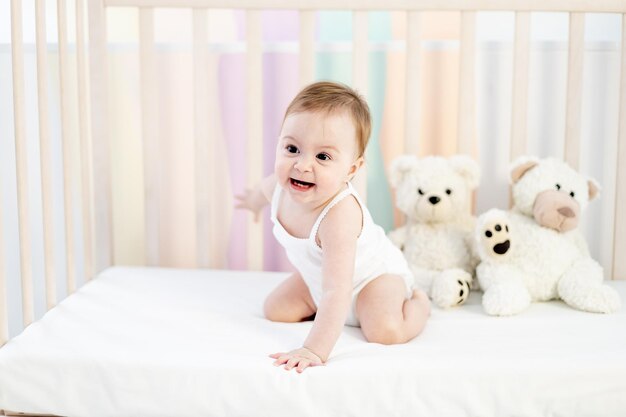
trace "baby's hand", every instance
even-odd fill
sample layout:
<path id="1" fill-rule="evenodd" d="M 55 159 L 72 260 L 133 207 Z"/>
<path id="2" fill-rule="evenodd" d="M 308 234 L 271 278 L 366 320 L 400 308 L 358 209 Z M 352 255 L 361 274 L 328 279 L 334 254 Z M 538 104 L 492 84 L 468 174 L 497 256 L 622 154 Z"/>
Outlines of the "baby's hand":
<path id="1" fill-rule="evenodd" d="M 314 366 L 318 366 L 323 365 L 323 361 L 315 353 L 304 347 L 286 353 L 284 352 L 275 353 L 268 356 L 277 360 L 274 363 L 275 366 L 285 365 L 284 370 L 290 370 L 295 367 L 296 367 L 297 372 L 302 373 L 307 367 Z"/>
<path id="2" fill-rule="evenodd" d="M 257 190 L 253 190 L 246 188 L 244 194 L 235 195 L 236 200 L 238 200 L 235 207 L 249 210 L 253 212 L 254 216 L 254 220 L 256 223 L 259 219 L 260 214 L 266 202 L 263 198 L 262 194 Z"/>

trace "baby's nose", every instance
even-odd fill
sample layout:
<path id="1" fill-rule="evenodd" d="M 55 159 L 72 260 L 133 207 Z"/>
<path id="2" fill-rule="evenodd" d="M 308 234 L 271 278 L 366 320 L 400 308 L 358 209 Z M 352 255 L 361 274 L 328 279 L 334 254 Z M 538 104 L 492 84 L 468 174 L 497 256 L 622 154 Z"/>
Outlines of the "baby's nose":
<path id="1" fill-rule="evenodd" d="M 310 171 L 311 169 L 311 162 L 305 157 L 298 158 L 298 159 L 294 165 L 294 168 L 302 172 Z"/>

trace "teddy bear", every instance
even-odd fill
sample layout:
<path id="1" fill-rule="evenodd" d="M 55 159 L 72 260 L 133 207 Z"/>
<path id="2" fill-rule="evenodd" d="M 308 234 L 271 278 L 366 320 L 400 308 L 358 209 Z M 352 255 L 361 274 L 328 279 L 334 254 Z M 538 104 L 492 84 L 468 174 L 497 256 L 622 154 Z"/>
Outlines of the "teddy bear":
<path id="1" fill-rule="evenodd" d="M 442 308 L 447 308 L 463 304 L 468 297 L 472 283 L 474 271 L 478 259 L 472 248 L 475 219 L 470 213 L 471 191 L 478 186 L 480 175 L 479 165 L 468 156 L 458 155 L 447 158 L 436 156 L 421 158 L 411 155 L 404 155 L 394 159 L 390 167 L 389 183 L 395 190 L 397 208 L 406 215 L 406 223 L 388 234 L 393 243 L 401 249 L 414 276 L 416 286 L 428 293 L 435 304 Z"/>
<path id="2" fill-rule="evenodd" d="M 581 174 L 562 161 L 555 158 L 542 159 L 525 156 L 514 161 L 509 169 L 512 188 L 513 208 L 508 211 L 492 209 L 479 216 L 475 231 L 475 240 L 480 260 L 475 273 L 483 292 L 482 305 L 488 315 L 505 316 L 519 313 L 528 307 L 532 301 L 560 299 L 573 308 L 589 312 L 608 313 L 618 310 L 622 304 L 616 290 L 603 283 L 603 269 L 590 255 L 585 239 L 577 227 L 583 210 L 599 192 L 599 186 L 596 181 Z"/>

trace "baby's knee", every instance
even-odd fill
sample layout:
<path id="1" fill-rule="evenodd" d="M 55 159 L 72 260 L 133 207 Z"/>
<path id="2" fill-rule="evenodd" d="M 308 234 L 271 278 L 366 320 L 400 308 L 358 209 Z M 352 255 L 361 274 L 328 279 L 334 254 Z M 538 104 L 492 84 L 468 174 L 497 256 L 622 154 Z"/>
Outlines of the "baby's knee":
<path id="1" fill-rule="evenodd" d="M 301 315 L 294 311 L 282 301 L 272 299 L 272 297 L 268 297 L 265 301 L 263 308 L 264 315 L 268 320 L 276 322 L 285 322 L 290 323 L 297 322 L 301 321 L 303 317 Z"/>
<path id="2" fill-rule="evenodd" d="M 284 321 L 284 313 L 280 310 L 282 310 L 280 304 L 275 302 L 272 297 L 268 297 L 265 301 L 263 307 L 263 311 L 265 318 L 271 321 L 275 321 L 280 322 Z"/>
<path id="3" fill-rule="evenodd" d="M 401 323 L 396 320 L 390 318 L 388 319 L 383 319 L 374 325 L 362 327 L 362 330 L 368 342 L 388 345 L 395 344 L 400 344 L 406 342 L 406 340 Z"/>

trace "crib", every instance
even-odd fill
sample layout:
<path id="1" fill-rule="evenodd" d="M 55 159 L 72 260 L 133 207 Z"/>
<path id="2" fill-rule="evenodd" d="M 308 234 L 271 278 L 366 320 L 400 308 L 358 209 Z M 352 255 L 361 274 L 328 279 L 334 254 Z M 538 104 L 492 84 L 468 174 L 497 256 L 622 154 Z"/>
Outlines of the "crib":
<path id="1" fill-rule="evenodd" d="M 278 0 L 69 0 L 74 9 L 74 47 L 68 40 L 67 0 L 57 0 L 60 143 L 62 147 L 62 199 L 54 194 L 52 132 L 47 98 L 49 85 L 45 0 L 35 0 L 38 161 L 29 150 L 25 81 L 22 0 L 11 0 L 10 9 L 17 238 L 10 238 L 0 192 L 0 414 L 73 416 L 276 415 L 400 415 L 565 415 L 622 416 L 626 414 L 626 311 L 606 316 L 573 311 L 557 301 L 533 305 L 525 314 L 507 319 L 488 317 L 482 311 L 479 292 L 473 292 L 464 307 L 434 311 L 426 332 L 406 345 L 386 346 L 366 343 L 358 329 L 346 327 L 326 367 L 311 368 L 301 375 L 274 369 L 266 354 L 294 347 L 304 339 L 312 323 L 270 323 L 262 317 L 262 299 L 288 272 L 268 272 L 267 222 L 256 223 L 246 216 L 234 218 L 231 200 L 217 198 L 232 192 L 227 173 L 242 168 L 243 185 L 251 187 L 267 172 L 264 131 L 264 76 L 263 11 L 288 10 L 297 18 L 298 39 L 292 49 L 297 61 L 294 86 L 314 82 L 320 44 L 315 39 L 317 13 L 336 10 L 351 13 L 351 84 L 367 97 L 372 84 L 369 15 L 391 10 L 405 22 L 404 38 L 395 44 L 402 57 L 394 66 L 401 88 L 388 93 L 400 112 L 388 135 L 396 137 L 392 150 L 378 158 L 387 160 L 400 153 L 425 154 L 439 137 L 424 138 L 424 91 L 433 73 L 424 73 L 423 29 L 430 12 L 458 14 L 458 88 L 453 89 L 454 123 L 447 152 L 474 156 L 488 176 L 513 159 L 530 151 L 532 101 L 531 78 L 532 16 L 538 12 L 567 13 L 568 31 L 564 85 L 562 138 L 541 138 L 573 167 L 583 169 L 590 144 L 585 145 L 585 22 L 591 14 L 613 14 L 622 22 L 616 82 L 608 87 L 615 92 L 615 128 L 607 129 L 610 145 L 598 146 L 605 175 L 604 203 L 586 233 L 600 260 L 609 283 L 626 300 L 626 168 L 626 78 L 626 3 L 622 0 L 557 0 L 553 1 L 487 0 L 320 0 L 313 2 Z M 163 213 L 164 201 L 178 200 L 177 191 L 166 196 L 160 181 L 163 161 L 171 156 L 160 138 L 178 131 L 162 132 L 158 49 L 154 14 L 176 9 L 188 11 L 191 40 L 187 53 L 190 108 L 186 137 L 191 163 L 172 163 L 188 180 L 181 203 L 185 217 L 174 221 Z M 511 52 L 510 113 L 500 143 L 506 144 L 506 160 L 495 163 L 481 145 L 477 104 L 477 28 L 481 12 L 510 11 L 514 28 Z M 245 118 L 240 130 L 245 150 L 245 167 L 229 167 L 223 138 L 216 134 L 220 119 L 218 61 L 209 42 L 210 12 L 222 9 L 237 9 L 246 25 L 241 76 Z M 116 139 L 129 125 L 113 118 L 111 79 L 116 70 L 107 31 L 117 9 L 135 10 L 137 21 L 137 130 L 131 129 L 132 143 Z M 507 183 L 499 182 L 496 193 L 475 195 L 473 211 L 508 203 Z M 374 171 L 369 161 L 355 181 L 362 197 L 377 192 L 371 182 L 386 180 Z M 11 299 L 6 253 L 15 249 L 22 300 Z M 41 242 L 33 242 L 32 182 L 40 182 Z M 133 171 L 119 161 L 123 147 L 139 156 L 142 164 Z M 63 243 L 58 248 L 54 204 L 62 200 Z M 245 237 L 228 248 L 222 243 L 234 224 Z M 63 252 L 65 294 L 59 298 L 58 251 Z M 234 250 L 245 254 L 243 263 L 228 262 Z M 177 234 L 178 224 L 190 232 L 183 239 Z M 33 178 L 31 165 L 38 165 L 41 178 Z M 397 213 L 392 213 L 393 225 L 403 221 Z"/>

